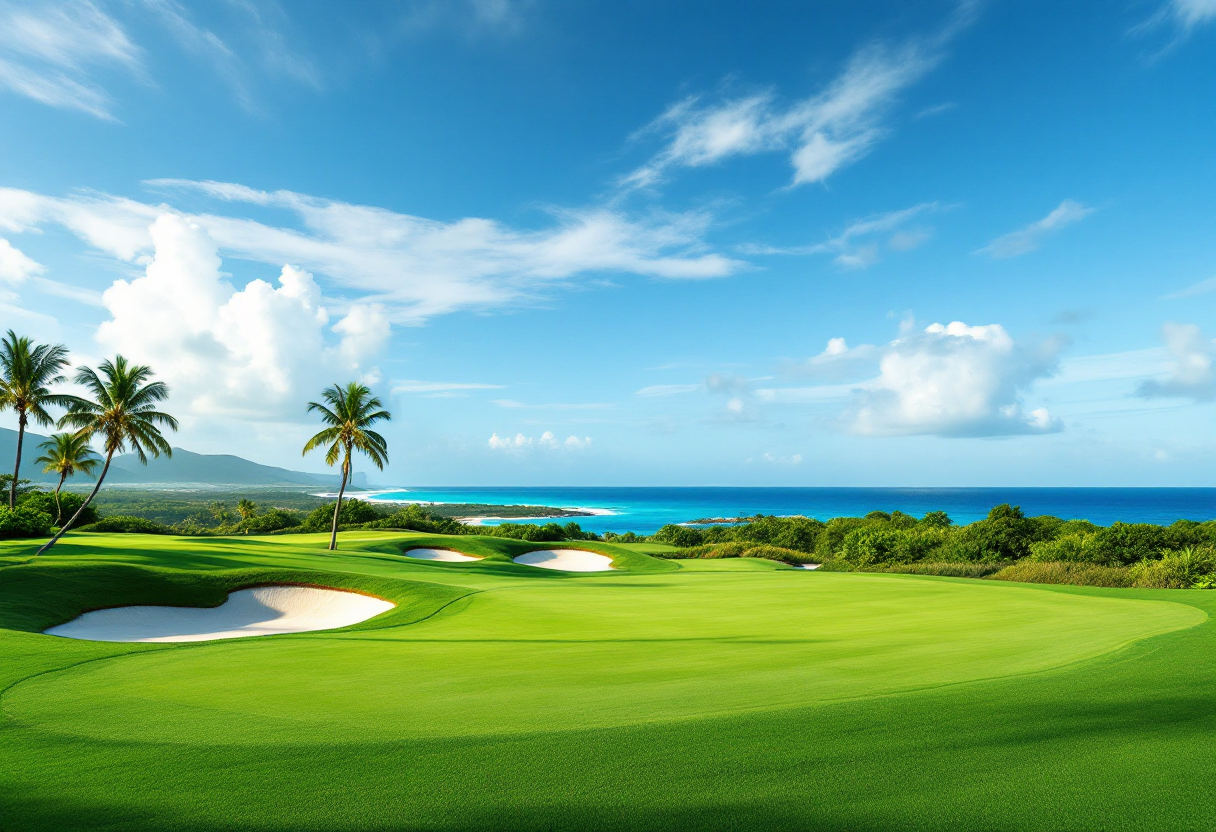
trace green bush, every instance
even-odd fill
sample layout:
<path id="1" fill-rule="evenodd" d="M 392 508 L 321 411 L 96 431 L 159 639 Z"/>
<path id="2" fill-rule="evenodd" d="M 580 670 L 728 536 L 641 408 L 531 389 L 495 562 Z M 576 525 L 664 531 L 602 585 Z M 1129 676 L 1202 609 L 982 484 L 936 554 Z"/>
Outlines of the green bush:
<path id="1" fill-rule="evenodd" d="M 234 531 L 255 534 L 265 534 L 302 525 L 301 513 L 297 511 L 276 508 L 272 508 L 263 514 L 254 516 L 244 520 L 237 524 Z"/>
<path id="2" fill-rule="evenodd" d="M 33 491 L 28 493 L 18 501 L 18 506 L 50 515 L 53 524 L 57 514 L 54 492 Z M 84 495 L 71 492 L 61 491 L 59 497 L 62 510 L 62 522 L 68 522 L 85 501 Z M 91 505 L 85 509 L 77 520 L 75 525 L 80 526 L 96 522 L 101 518 L 96 508 Z"/>
<path id="3" fill-rule="evenodd" d="M 158 523 L 140 517 L 118 515 L 104 518 L 95 523 L 80 527 L 76 531 L 85 532 L 168 534 L 173 532 L 170 528 Z"/>
<path id="4" fill-rule="evenodd" d="M 674 524 L 667 524 L 662 527 L 650 538 L 656 542 L 683 548 L 705 544 L 705 533 L 700 529 Z"/>
<path id="5" fill-rule="evenodd" d="M 814 557 L 805 552 L 766 544 L 762 544 L 745 549 L 740 556 L 747 558 L 758 558 L 794 564 L 815 563 Z"/>
<path id="6" fill-rule="evenodd" d="M 339 515 L 339 526 L 343 527 L 363 524 L 379 520 L 384 516 L 377 508 L 365 501 L 354 498 L 348 500 L 344 500 Z M 326 531 L 331 530 L 335 504 L 331 502 L 317 508 L 308 514 L 302 525 L 302 529 L 308 531 Z"/>
<path id="7" fill-rule="evenodd" d="M 1156 588 L 1190 588 L 1216 575 L 1216 553 L 1209 547 L 1198 548 L 1188 547 L 1177 552 L 1167 553 L 1159 559 L 1142 561 L 1129 569 L 1132 585 L 1137 587 Z"/>
<path id="8" fill-rule="evenodd" d="M 857 567 L 863 567 L 875 564 L 896 563 L 908 563 L 922 561 L 934 555 L 950 537 L 951 533 L 947 529 L 932 526 L 928 527 L 904 529 L 889 527 L 871 526 L 855 528 L 846 535 L 837 558 Z"/>
<path id="9" fill-rule="evenodd" d="M 1125 568 L 1073 562 L 1042 562 L 1030 560 L 1024 560 L 1004 568 L 992 575 L 992 579 L 1028 583 L 1062 584 L 1107 587 L 1127 587 L 1132 585 L 1132 577 L 1129 570 Z"/>
<path id="10" fill-rule="evenodd" d="M 54 517 L 52 515 L 23 504 L 13 509 L 0 505 L 0 538 L 20 538 L 49 536 Z"/>
<path id="11" fill-rule="evenodd" d="M 921 563 L 893 564 L 864 571 L 971 578 L 984 578 L 998 572 L 1005 567 L 1006 563 L 944 562 L 925 562 Z"/>

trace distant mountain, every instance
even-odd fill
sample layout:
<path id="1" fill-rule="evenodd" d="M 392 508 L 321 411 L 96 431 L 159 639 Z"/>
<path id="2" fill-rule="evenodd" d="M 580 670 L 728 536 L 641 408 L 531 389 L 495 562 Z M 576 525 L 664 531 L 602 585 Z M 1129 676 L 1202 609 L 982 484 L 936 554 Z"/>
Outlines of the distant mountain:
<path id="1" fill-rule="evenodd" d="M 338 474 L 315 474 L 259 464 L 234 455 L 212 455 L 200 454 L 174 447 L 172 457 L 149 458 L 147 466 L 142 465 L 134 454 L 124 454 L 114 457 L 106 482 L 129 484 L 171 484 L 194 483 L 224 485 L 283 485 L 335 487 L 341 482 Z M 27 432 L 23 448 L 22 477 L 37 482 L 55 482 L 56 476 L 42 473 L 33 461 L 39 454 L 36 446 L 47 437 Z M 0 472 L 10 471 L 16 449 L 17 431 L 0 428 Z M 354 487 L 367 488 L 366 473 L 356 472 L 352 478 Z"/>

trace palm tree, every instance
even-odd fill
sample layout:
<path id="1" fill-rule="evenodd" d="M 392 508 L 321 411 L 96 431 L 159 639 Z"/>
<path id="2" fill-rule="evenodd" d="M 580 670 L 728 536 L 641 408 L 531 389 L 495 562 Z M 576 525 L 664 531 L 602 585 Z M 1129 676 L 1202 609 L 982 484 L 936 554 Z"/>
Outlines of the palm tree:
<path id="1" fill-rule="evenodd" d="M 71 518 L 36 554 L 41 554 L 51 548 L 72 525 L 99 491 L 115 454 L 129 448 L 135 452 L 142 463 L 147 464 L 147 454 L 172 456 L 172 449 L 160 432 L 160 425 L 176 431 L 179 424 L 173 417 L 154 408 L 169 397 L 169 388 L 162 381 L 148 381 L 153 374 L 148 366 L 130 364 L 119 354 L 113 361 L 105 360 L 99 366 L 100 374 L 89 367 L 82 367 L 73 379 L 89 391 L 91 398 L 69 397 L 68 411 L 59 421 L 60 426 L 72 426 L 89 438 L 99 437 L 105 454 L 104 465 L 93 490 Z"/>
<path id="2" fill-rule="evenodd" d="M 66 407 L 70 397 L 53 393 L 48 386 L 67 380 L 61 372 L 68 364 L 66 347 L 62 345 L 35 345 L 28 337 L 18 337 L 11 328 L 0 342 L 0 410 L 12 409 L 18 416 L 18 434 L 15 467 L 9 491 L 9 508 L 15 507 L 24 435 L 30 417 L 39 425 L 50 426 L 56 423 L 45 409 L 48 405 Z"/>
<path id="3" fill-rule="evenodd" d="M 248 520 L 256 515 L 257 508 L 257 504 L 253 501 L 247 498 L 243 498 L 238 501 L 236 509 L 242 520 Z"/>
<path id="4" fill-rule="evenodd" d="M 382 402 L 365 386 L 352 381 L 344 387 L 335 384 L 323 392 L 324 404 L 310 401 L 307 411 L 320 413 L 323 421 L 329 426 L 312 437 L 304 446 L 303 454 L 327 445 L 325 463 L 332 467 L 341 457 L 342 461 L 341 485 L 333 517 L 329 550 L 336 550 L 336 536 L 342 499 L 351 471 L 352 450 L 357 450 L 367 455 L 381 471 L 388 460 L 387 444 L 384 438 L 369 428 L 377 421 L 391 419 L 391 414 L 382 409 Z"/>
<path id="5" fill-rule="evenodd" d="M 79 472 L 91 476 L 101 460 L 89 446 L 89 437 L 80 431 L 73 433 L 64 432 L 54 434 L 39 445 L 39 449 L 45 452 L 34 461 L 44 465 L 43 469 L 44 473 L 59 473 L 59 479 L 54 492 L 57 513 L 54 525 L 60 526 L 62 518 L 62 507 L 60 503 L 60 492 L 65 480 Z"/>

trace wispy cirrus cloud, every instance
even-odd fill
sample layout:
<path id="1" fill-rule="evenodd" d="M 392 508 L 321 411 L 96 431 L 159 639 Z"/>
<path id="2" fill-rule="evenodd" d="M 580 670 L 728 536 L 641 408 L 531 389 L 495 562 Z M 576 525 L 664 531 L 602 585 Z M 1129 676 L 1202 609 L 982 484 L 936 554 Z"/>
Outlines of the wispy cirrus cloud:
<path id="1" fill-rule="evenodd" d="M 1164 28 L 1171 30 L 1174 37 L 1155 55 L 1159 57 L 1168 52 L 1189 38 L 1196 30 L 1216 22 L 1216 0 L 1166 0 L 1155 13 L 1132 29 L 1133 34 L 1144 35 L 1150 32 Z"/>
<path id="2" fill-rule="evenodd" d="M 881 246 L 897 251 L 908 251 L 922 244 L 932 235 L 932 230 L 924 226 L 909 228 L 904 227 L 915 218 L 944 210 L 937 202 L 926 202 L 904 209 L 874 214 L 849 224 L 837 235 L 819 243 L 804 246 L 782 247 L 751 244 L 740 245 L 737 249 L 740 253 L 752 255 L 831 255 L 837 264 L 846 269 L 864 268 L 879 261 Z M 885 240 L 879 238 L 889 234 Z"/>
<path id="3" fill-rule="evenodd" d="M 327 278 L 329 292 L 383 305 L 395 322 L 414 323 L 456 310 L 487 309 L 528 302 L 554 288 L 606 272 L 675 280 L 725 277 L 745 268 L 747 264 L 712 251 L 704 239 L 711 218 L 702 213 L 630 215 L 603 207 L 552 211 L 552 221 L 538 229 L 513 229 L 491 219 L 469 218 L 445 222 L 286 191 L 265 192 L 230 183 L 159 180 L 151 184 L 168 192 L 216 198 L 226 206 L 248 204 L 285 210 L 298 225 L 270 225 L 236 211 L 188 213 L 165 203 L 150 203 L 91 191 L 53 197 L 22 190 L 0 188 L 0 230 L 18 233 L 53 225 L 65 227 L 91 246 L 122 261 L 141 263 L 151 254 L 149 227 L 162 214 L 179 214 L 205 229 L 225 256 L 279 266 L 288 262 Z"/>
<path id="4" fill-rule="evenodd" d="M 1032 252 L 1038 249 L 1045 238 L 1063 228 L 1081 221 L 1097 210 L 1070 199 L 1065 199 L 1046 216 L 1022 228 L 999 237 L 974 253 L 984 254 L 996 259 L 1012 258 Z"/>
<path id="5" fill-rule="evenodd" d="M 868 154 L 876 143 L 890 131 L 882 120 L 896 97 L 935 67 L 948 40 L 974 17 L 977 3 L 962 3 L 947 26 L 938 34 L 892 47 L 874 43 L 856 52 L 842 73 L 816 94 L 784 105 L 772 90 L 707 104 L 701 96 L 691 96 L 673 105 L 636 135 L 640 139 L 657 135 L 665 138 L 665 146 L 646 163 L 621 179 L 618 184 L 626 190 L 651 187 L 663 182 L 673 169 L 716 165 L 731 157 L 770 152 L 788 153 L 793 170 L 792 186 L 819 182 Z"/>
<path id="6" fill-rule="evenodd" d="M 142 53 L 119 23 L 89 0 L 70 0 L 58 3 L 8 2 L 0 5 L 0 87 L 50 106 L 81 111 L 105 120 L 113 120 L 110 97 L 91 76 L 94 69 L 120 69 L 139 75 L 142 71 Z"/>

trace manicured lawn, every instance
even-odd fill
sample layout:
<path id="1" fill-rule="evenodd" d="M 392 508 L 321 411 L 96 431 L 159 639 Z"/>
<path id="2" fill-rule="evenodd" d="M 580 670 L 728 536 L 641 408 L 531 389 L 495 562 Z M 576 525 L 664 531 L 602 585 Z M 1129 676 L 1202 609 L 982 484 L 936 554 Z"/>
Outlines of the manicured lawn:
<path id="1" fill-rule="evenodd" d="M 47 559 L 28 563 L 29 543 L 0 547 L 0 612 L 0 829 L 827 829 L 1208 829 L 1216 825 L 1209 795 L 1216 778 L 1216 633 L 1207 616 L 1216 592 L 1103 590 L 891 575 L 815 573 L 755 560 L 658 562 L 636 547 L 574 544 L 615 557 L 614 572 L 569 575 L 512 564 L 510 558 L 539 545 L 493 538 L 350 533 L 337 554 L 325 553 L 326 535 L 192 539 L 127 535 L 70 537 Z M 232 587 L 277 581 L 348 587 L 389 598 L 398 608 L 346 630 L 187 645 L 78 643 L 38 633 L 89 608 L 134 603 L 218 605 Z M 412 546 L 441 546 L 483 556 L 482 562 L 450 564 L 408 560 L 399 553 Z"/>

